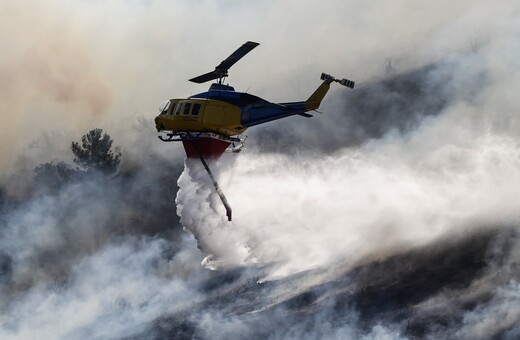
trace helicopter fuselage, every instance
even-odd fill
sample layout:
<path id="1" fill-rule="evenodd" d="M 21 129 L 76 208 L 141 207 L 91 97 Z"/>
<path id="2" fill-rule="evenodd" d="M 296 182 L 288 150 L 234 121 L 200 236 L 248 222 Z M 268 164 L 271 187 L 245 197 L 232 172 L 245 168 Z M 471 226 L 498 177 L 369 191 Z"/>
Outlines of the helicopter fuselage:
<path id="1" fill-rule="evenodd" d="M 157 131 L 169 131 L 176 132 L 180 131 L 193 132 L 212 132 L 227 136 L 231 136 L 243 133 L 248 128 L 243 125 L 241 120 L 242 114 L 240 107 L 218 99 L 200 98 L 191 97 L 183 99 L 170 99 L 168 105 L 155 120 Z"/>
<path id="2" fill-rule="evenodd" d="M 273 103 L 256 96 L 247 93 L 237 92 L 230 86 L 219 84 L 213 84 L 208 91 L 183 99 L 171 99 L 161 104 L 160 115 L 155 118 L 156 127 L 158 131 L 185 132 L 211 132 L 226 136 L 233 136 L 245 132 L 249 127 L 294 115 L 313 116 L 304 112 L 317 109 L 322 99 L 330 87 L 330 80 L 325 80 L 307 101 L 283 103 Z"/>

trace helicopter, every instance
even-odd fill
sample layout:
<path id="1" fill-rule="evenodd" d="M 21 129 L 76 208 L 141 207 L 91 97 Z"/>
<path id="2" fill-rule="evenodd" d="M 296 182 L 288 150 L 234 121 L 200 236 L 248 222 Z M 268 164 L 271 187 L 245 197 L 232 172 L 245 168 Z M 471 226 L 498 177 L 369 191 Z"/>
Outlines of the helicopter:
<path id="1" fill-rule="evenodd" d="M 323 72 L 320 77 L 322 82 L 306 101 L 274 103 L 245 92 L 238 92 L 228 84 L 224 84 L 224 80 L 228 75 L 228 71 L 234 64 L 259 45 L 259 43 L 247 41 L 211 71 L 188 80 L 199 84 L 216 80 L 210 87 L 208 91 L 196 94 L 186 98 L 177 98 L 164 101 L 160 106 L 158 115 L 155 119 L 156 131 L 166 133 L 158 138 L 165 142 L 182 142 L 188 158 L 199 158 L 210 177 L 220 198 L 225 207 L 228 220 L 231 221 L 231 207 L 213 175 L 206 160 L 217 159 L 226 151 L 237 152 L 241 151 L 245 141 L 244 132 L 250 127 L 287 117 L 297 115 L 309 118 L 314 116 L 309 111 L 316 111 L 330 88 L 331 82 L 336 82 L 349 88 L 354 88 L 355 82 L 348 79 L 338 79 Z"/>

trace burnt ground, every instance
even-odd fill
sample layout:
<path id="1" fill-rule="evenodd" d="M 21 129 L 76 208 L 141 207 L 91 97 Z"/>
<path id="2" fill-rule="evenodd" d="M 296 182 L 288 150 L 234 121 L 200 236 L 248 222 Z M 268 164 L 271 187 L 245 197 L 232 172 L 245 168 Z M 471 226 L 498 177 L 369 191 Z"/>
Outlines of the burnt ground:
<path id="1" fill-rule="evenodd" d="M 290 299 L 280 299 L 277 290 L 287 290 L 297 282 L 315 274 L 311 272 L 301 273 L 282 280 L 258 283 L 261 272 L 248 269 L 233 269 L 216 272 L 212 278 L 202 283 L 199 288 L 208 298 L 196 308 L 159 318 L 151 324 L 145 338 L 206 338 L 211 335 L 211 328 L 202 329 L 199 325 L 201 316 L 207 313 L 218 315 L 223 324 L 241 324 L 240 338 L 286 337 L 296 326 L 304 335 L 327 323 L 327 328 L 336 329 L 354 323 L 359 330 L 368 332 L 375 325 L 380 323 L 398 325 L 403 336 L 414 338 L 421 338 L 438 334 L 449 334 L 461 323 L 463 314 L 488 301 L 493 295 L 493 289 L 475 290 L 471 288 L 480 280 L 492 274 L 496 284 L 510 280 L 512 276 L 502 277 L 496 274 L 497 268 L 507 265 L 506 260 L 517 230 L 485 229 L 472 234 L 441 240 L 427 246 L 410 250 L 342 272 L 334 278 L 292 295 Z"/>

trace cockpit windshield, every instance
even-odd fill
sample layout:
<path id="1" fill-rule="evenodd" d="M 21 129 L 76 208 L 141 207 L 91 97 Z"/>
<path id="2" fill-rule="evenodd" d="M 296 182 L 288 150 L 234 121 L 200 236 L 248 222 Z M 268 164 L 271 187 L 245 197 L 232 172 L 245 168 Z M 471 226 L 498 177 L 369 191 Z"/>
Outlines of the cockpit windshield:
<path id="1" fill-rule="evenodd" d="M 162 103 L 161 104 L 159 108 L 160 114 L 166 114 L 171 104 L 171 101 L 167 100 Z"/>

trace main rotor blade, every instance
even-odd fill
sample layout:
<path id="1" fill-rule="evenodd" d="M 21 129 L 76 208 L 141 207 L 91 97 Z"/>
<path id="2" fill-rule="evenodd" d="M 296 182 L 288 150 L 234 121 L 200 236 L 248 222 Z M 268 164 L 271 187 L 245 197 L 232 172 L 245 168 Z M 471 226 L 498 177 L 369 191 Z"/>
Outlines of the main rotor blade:
<path id="1" fill-rule="evenodd" d="M 227 58 L 218 65 L 215 70 L 199 76 L 193 78 L 188 80 L 197 83 L 203 83 L 212 80 L 221 78 L 227 76 L 228 69 L 253 49 L 260 44 L 259 43 L 248 41 L 240 47 Z"/>
<path id="2" fill-rule="evenodd" d="M 212 71 L 205 74 L 189 79 L 189 81 L 197 83 L 204 83 L 211 80 L 217 79 L 220 77 L 220 73 L 219 73 L 215 71 Z"/>
<path id="3" fill-rule="evenodd" d="M 259 43 L 248 41 L 240 47 L 227 58 L 219 64 L 216 68 L 218 70 L 227 70 L 248 53 L 257 46 L 259 45 Z"/>

